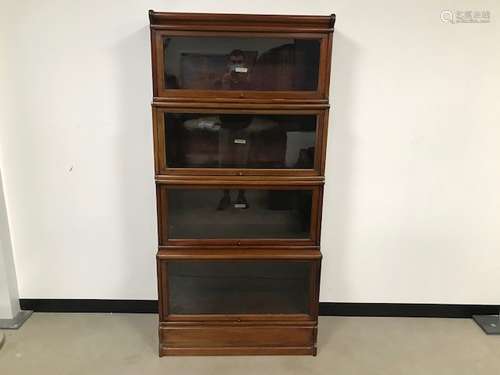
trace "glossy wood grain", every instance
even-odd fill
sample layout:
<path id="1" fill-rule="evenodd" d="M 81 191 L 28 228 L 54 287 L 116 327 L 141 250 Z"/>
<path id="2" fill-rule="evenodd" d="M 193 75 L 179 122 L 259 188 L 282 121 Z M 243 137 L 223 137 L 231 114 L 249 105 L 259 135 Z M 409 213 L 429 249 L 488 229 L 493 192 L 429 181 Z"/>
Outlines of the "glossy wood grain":
<path id="1" fill-rule="evenodd" d="M 303 15 L 268 15 L 246 14 L 203 13 L 187 13 L 165 12 L 157 12 L 150 9 L 149 14 L 150 24 L 152 28 L 159 28 L 163 27 L 171 29 L 192 30 L 198 30 L 204 27 L 217 29 L 231 27 L 237 30 L 241 30 L 256 29 L 261 30 L 265 28 L 273 29 L 277 32 L 290 31 L 306 29 L 312 32 L 332 32 L 336 18 L 334 14 L 327 16 Z"/>
<path id="2" fill-rule="evenodd" d="M 185 327 L 167 326 L 160 329 L 160 355 L 167 355 L 190 355 L 194 354 L 211 355 L 237 355 L 282 354 L 315 354 L 315 334 L 316 328 L 305 326 L 227 326 L 201 326 L 194 325 Z"/>
<path id="3" fill-rule="evenodd" d="M 157 273 L 159 304 L 159 355 L 316 355 L 318 303 L 321 268 L 320 237 L 328 124 L 331 57 L 335 16 L 259 15 L 185 13 L 166 13 L 150 11 L 151 48 L 153 91 L 152 109 L 158 233 Z M 287 78 L 280 76 L 264 90 L 258 89 L 263 77 L 241 90 L 236 86 L 212 86 L 199 77 L 190 82 L 183 76 L 179 86 L 167 80 L 166 72 L 176 64 L 180 52 L 174 50 L 166 69 L 165 38 L 172 38 L 185 51 L 190 42 L 224 40 L 229 49 L 234 49 L 239 38 L 255 45 L 267 40 L 268 50 L 284 43 L 294 45 L 294 40 L 319 41 L 319 60 L 317 66 L 317 80 L 314 84 L 295 82 L 292 89 L 280 90 Z M 229 160 L 234 160 L 232 153 L 220 155 L 220 145 L 203 138 L 199 133 L 191 144 L 183 145 L 183 135 L 171 134 L 177 130 L 172 124 L 165 125 L 166 113 L 190 119 L 195 114 L 205 115 L 276 116 L 316 116 L 314 160 L 304 168 L 294 167 L 290 168 L 243 165 L 208 167 L 189 160 Z M 285 209 L 283 220 L 291 219 L 286 210 L 295 207 L 280 192 L 312 192 L 294 196 L 293 201 L 311 200 L 306 235 L 298 234 L 287 237 L 288 229 L 283 232 L 276 231 L 282 238 L 266 237 L 264 229 L 259 236 L 259 223 L 265 223 L 274 213 L 268 208 Z M 237 226 L 225 233 L 213 225 L 222 225 L 228 206 L 218 213 L 210 195 L 197 193 L 217 190 L 223 198 L 228 191 L 231 203 L 242 209 L 262 208 L 261 219 L 233 211 L 242 225 L 258 224 L 248 234 Z M 195 227 L 201 218 L 193 213 L 197 210 L 211 220 L 205 221 L 215 232 Z M 171 219 L 188 226 L 168 232 Z M 176 159 L 167 160 L 167 152 L 173 153 L 171 147 L 179 147 Z M 262 147 L 273 147 L 270 133 L 268 138 L 262 141 Z M 300 61 L 289 60 L 291 65 L 284 67 L 284 73 L 294 65 L 300 68 Z M 183 153 L 194 153 L 197 159 L 183 159 Z M 176 207 L 176 215 L 169 217 L 170 204 Z M 208 72 L 217 70 L 208 57 Z M 264 163 L 277 157 L 262 154 Z M 169 196 L 168 191 L 189 193 Z M 252 48 L 260 54 L 267 48 Z M 197 61 L 198 55 L 192 55 L 189 61 Z M 227 310 L 221 302 L 227 298 Z M 201 208 L 210 206 L 212 211 Z"/>
<path id="4" fill-rule="evenodd" d="M 193 247 L 185 246 L 181 247 L 171 246 L 169 247 L 161 247 L 157 253 L 157 259 L 166 261 L 171 260 L 185 259 L 210 260 L 222 260 L 226 259 L 241 260 L 310 260 L 321 260 L 322 256 L 320 252 L 317 248 L 309 248 L 300 246 L 292 247 L 288 246 L 284 252 L 283 248 L 269 247 L 242 247 L 236 248 L 229 246 L 224 247 L 220 246 L 213 248 Z"/>

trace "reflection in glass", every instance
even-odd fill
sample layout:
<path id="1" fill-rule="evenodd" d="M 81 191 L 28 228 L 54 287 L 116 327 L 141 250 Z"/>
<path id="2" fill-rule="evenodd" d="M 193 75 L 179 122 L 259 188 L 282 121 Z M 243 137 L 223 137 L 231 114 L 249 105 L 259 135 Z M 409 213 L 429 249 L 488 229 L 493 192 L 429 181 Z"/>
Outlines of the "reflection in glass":
<path id="1" fill-rule="evenodd" d="M 314 169 L 314 155 L 316 136 L 316 115 L 265 115 L 178 113 L 165 113 L 166 155 L 167 167 L 174 168 L 221 168 L 288 169 L 292 168 L 305 169 Z"/>
<path id="2" fill-rule="evenodd" d="M 308 313 L 309 287 L 311 263 L 301 262 L 219 262 L 173 261 L 168 263 L 168 273 L 169 300 L 168 304 L 169 314 L 270 314 L 277 313 L 281 314 Z"/>
<path id="3" fill-rule="evenodd" d="M 168 237 L 172 239 L 263 238 L 309 238 L 310 234 L 312 195 L 312 190 L 282 190 L 246 189 L 228 189 L 204 188 L 200 189 L 186 188 L 168 188 L 167 195 L 166 209 L 168 213 Z"/>
<path id="4" fill-rule="evenodd" d="M 224 90 L 313 91 L 317 89 L 320 48 L 320 39 L 269 38 L 259 37 L 216 37 L 198 36 L 196 37 L 164 37 L 165 64 L 165 88 L 170 89 Z"/>

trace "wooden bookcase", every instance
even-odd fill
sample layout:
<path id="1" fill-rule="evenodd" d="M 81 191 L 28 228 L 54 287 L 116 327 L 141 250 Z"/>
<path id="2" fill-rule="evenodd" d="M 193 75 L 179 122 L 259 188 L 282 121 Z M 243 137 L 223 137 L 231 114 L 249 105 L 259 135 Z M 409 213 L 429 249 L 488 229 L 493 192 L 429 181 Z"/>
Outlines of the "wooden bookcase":
<path id="1" fill-rule="evenodd" d="M 336 16 L 301 16 L 165 13 L 150 11 L 151 46 L 154 97 L 152 103 L 159 244 L 157 256 L 159 307 L 159 355 L 316 354 L 319 287 L 321 262 L 320 235 L 329 104 L 328 98 L 333 28 Z"/>

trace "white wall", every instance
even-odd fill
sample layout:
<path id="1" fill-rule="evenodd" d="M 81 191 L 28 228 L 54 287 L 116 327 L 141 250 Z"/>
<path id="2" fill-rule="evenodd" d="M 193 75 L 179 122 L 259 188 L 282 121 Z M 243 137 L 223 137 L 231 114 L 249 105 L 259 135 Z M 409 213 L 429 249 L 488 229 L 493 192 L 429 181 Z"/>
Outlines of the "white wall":
<path id="1" fill-rule="evenodd" d="M 238 2 L 230 1 L 43 1 L 12 1 L 2 4 L 0 28 L 2 57 L 0 153 L 21 298 L 126 298 L 148 299 L 156 297 L 155 253 L 156 233 L 150 102 L 152 94 L 147 10 L 312 14 L 337 14 L 334 48 L 331 131 L 329 135 L 322 250 L 324 255 L 321 301 L 500 304 L 500 134 L 499 75 L 500 5 L 499 1 L 418 1 L 370 1 L 328 0 L 309 2 L 295 0 Z M 490 24 L 443 24 L 439 16 L 443 9 L 490 10 L 492 19 Z"/>

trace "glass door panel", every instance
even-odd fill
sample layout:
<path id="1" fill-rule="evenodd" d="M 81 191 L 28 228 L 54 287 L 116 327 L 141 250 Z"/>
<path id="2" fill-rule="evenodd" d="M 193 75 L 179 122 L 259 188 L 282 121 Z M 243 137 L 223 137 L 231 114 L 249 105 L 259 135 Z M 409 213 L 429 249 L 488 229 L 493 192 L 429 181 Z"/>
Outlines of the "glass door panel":
<path id="1" fill-rule="evenodd" d="M 165 162 L 167 168 L 217 168 L 272 169 L 315 169 L 315 155 L 317 136 L 317 115 L 259 114 L 175 113 L 168 112 L 163 114 L 165 141 Z"/>
<path id="2" fill-rule="evenodd" d="M 320 59 L 321 38 L 267 37 L 211 36 L 168 36 L 163 38 L 164 58 L 164 89 L 202 90 L 275 91 L 317 91 Z"/>
<path id="3" fill-rule="evenodd" d="M 314 191 L 310 188 L 293 190 L 289 189 L 241 188 L 236 187 L 222 188 L 177 188 L 166 188 L 165 208 L 163 212 L 167 212 L 167 239 L 174 239 L 310 239 L 312 235 L 312 208 Z"/>
<path id="4" fill-rule="evenodd" d="M 213 261 L 171 261 L 167 263 L 168 303 L 168 314 L 304 314 L 308 314 L 311 295 L 310 285 L 312 262 L 243 261 L 235 262 Z"/>

